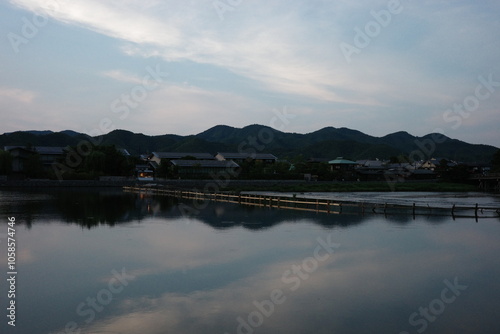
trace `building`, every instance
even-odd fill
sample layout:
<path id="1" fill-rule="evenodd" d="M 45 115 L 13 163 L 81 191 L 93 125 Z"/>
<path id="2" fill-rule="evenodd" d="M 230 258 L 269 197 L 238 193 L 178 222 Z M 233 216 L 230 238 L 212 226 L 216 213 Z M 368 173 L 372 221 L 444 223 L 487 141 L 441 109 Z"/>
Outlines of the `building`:
<path id="1" fill-rule="evenodd" d="M 383 161 L 377 160 L 358 160 L 356 168 L 357 175 L 359 180 L 365 181 L 384 180 L 386 176 L 384 175 L 387 171 L 386 165 Z"/>
<path id="2" fill-rule="evenodd" d="M 266 153 L 240 153 L 224 152 L 220 152 L 214 157 L 220 161 L 232 161 L 238 164 L 244 163 L 246 161 L 253 161 L 262 163 L 267 164 L 272 164 L 277 161 L 277 157 L 272 154 Z"/>
<path id="3" fill-rule="evenodd" d="M 236 175 L 237 171 L 240 166 L 233 161 L 205 160 L 184 160 L 181 159 L 177 160 L 171 160 L 170 163 L 176 174 L 180 177 L 192 177 L 209 176 L 210 174 L 214 174 L 222 172 L 226 172 L 232 175 Z"/>
<path id="4" fill-rule="evenodd" d="M 358 164 L 359 163 L 349 160 L 345 159 L 342 157 L 337 157 L 336 159 L 332 160 L 331 160 L 327 163 L 330 165 L 331 171 L 353 171 Z"/>
<path id="5" fill-rule="evenodd" d="M 349 160 L 345 159 L 342 157 L 337 157 L 337 158 L 328 162 L 331 171 L 334 172 L 335 176 L 338 180 L 353 180 L 357 179 L 355 168 L 359 163 Z"/>
<path id="6" fill-rule="evenodd" d="M 376 170 L 385 169 L 386 163 L 386 162 L 378 160 L 358 160 L 356 161 L 358 169 L 359 168 L 362 168 Z"/>
<path id="7" fill-rule="evenodd" d="M 182 153 L 176 152 L 153 152 L 149 157 L 148 161 L 154 162 L 158 165 L 161 165 L 161 159 L 168 160 L 178 160 L 182 159 L 184 160 L 188 160 L 187 157 L 198 160 L 215 160 L 214 156 L 208 153 L 188 153 L 180 152 Z"/>
<path id="8" fill-rule="evenodd" d="M 53 163 L 58 161 L 59 159 L 63 158 L 66 152 L 65 148 L 61 147 L 44 147 L 36 146 L 35 148 L 35 152 L 39 154 L 43 165 L 46 170 L 51 170 L 52 166 Z"/>
<path id="9" fill-rule="evenodd" d="M 30 156 L 31 156 L 36 153 L 34 151 L 21 146 L 13 147 L 6 146 L 4 149 L 7 153 L 8 151 L 12 157 L 12 172 L 18 173 L 19 172 L 23 172 L 25 167 L 26 162 Z"/>
<path id="10" fill-rule="evenodd" d="M 66 152 L 64 147 L 56 147 L 36 146 L 32 147 L 20 146 L 5 146 L 4 150 L 10 153 L 13 159 L 12 162 L 12 172 L 23 172 L 25 167 L 26 162 L 28 158 L 36 154 L 38 154 L 43 167 L 45 171 L 51 170 L 53 163 L 64 157 L 65 152 Z"/>
<path id="11" fill-rule="evenodd" d="M 457 163 L 446 158 L 433 158 L 424 162 L 421 166 L 421 168 L 426 169 L 433 171 L 438 167 L 445 167 L 445 168 L 449 167 L 453 167 L 457 166 Z"/>
<path id="12" fill-rule="evenodd" d="M 135 169 L 135 173 L 137 180 L 144 181 L 153 181 L 154 179 L 154 172 L 150 165 L 148 164 L 139 164 L 141 165 L 136 165 Z"/>

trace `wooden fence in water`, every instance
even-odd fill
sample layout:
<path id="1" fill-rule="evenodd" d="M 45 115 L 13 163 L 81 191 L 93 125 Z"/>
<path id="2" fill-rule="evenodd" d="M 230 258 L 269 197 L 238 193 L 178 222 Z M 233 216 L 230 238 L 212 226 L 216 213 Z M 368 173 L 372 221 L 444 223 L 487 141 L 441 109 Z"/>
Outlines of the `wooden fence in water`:
<path id="1" fill-rule="evenodd" d="M 336 201 L 324 199 L 316 199 L 293 196 L 235 193 L 209 193 L 186 190 L 155 187 L 133 186 L 127 186 L 122 189 L 127 192 L 131 192 L 161 195 L 197 201 L 205 201 L 224 202 L 250 206 L 307 211 L 330 214 L 339 214 L 346 213 L 363 214 L 367 213 L 380 214 L 402 214 L 444 216 L 451 216 L 455 218 L 491 218 L 500 217 L 500 208 L 482 207 L 477 204 L 473 206 L 458 206 L 454 204 L 449 207 L 440 207 L 420 206 L 415 203 L 409 205 L 344 201 Z"/>

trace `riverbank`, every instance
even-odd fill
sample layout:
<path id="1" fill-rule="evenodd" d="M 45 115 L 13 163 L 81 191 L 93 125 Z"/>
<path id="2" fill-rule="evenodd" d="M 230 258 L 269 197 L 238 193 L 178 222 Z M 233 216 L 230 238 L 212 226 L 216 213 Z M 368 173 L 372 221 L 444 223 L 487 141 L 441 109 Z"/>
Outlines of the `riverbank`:
<path id="1" fill-rule="evenodd" d="M 126 180 L 66 180 L 62 181 L 54 180 L 0 180 L 0 188 L 42 188 L 65 187 L 112 187 L 121 188 L 126 186 L 147 185 L 155 185 L 179 189 L 207 191 L 229 191 L 233 192 L 250 191 L 306 192 L 336 192 L 405 191 L 459 192 L 478 191 L 478 187 L 468 184 L 433 182 L 416 181 L 406 182 L 396 182 L 392 183 L 384 182 L 339 182 L 325 181 L 309 182 L 302 180 L 217 180 L 160 180 L 150 181 Z"/>
<path id="2" fill-rule="evenodd" d="M 325 183 L 321 182 L 313 182 L 315 183 L 293 184 L 277 184 L 268 186 L 264 189 L 251 185 L 243 185 L 239 186 L 235 184 L 230 185 L 227 190 L 238 192 L 245 191 L 264 191 L 295 192 L 389 192 L 394 191 L 401 192 L 405 191 L 422 192 L 426 191 L 435 192 L 463 192 L 478 191 L 478 187 L 469 184 L 430 182 L 398 182 L 394 183 L 380 182 L 339 182 L 335 183 L 329 182 Z"/>

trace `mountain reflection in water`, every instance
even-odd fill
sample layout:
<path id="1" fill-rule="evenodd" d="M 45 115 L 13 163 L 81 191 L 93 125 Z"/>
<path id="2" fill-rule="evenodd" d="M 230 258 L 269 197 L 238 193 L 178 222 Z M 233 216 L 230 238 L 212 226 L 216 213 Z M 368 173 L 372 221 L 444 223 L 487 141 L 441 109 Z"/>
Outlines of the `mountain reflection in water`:
<path id="1" fill-rule="evenodd" d="M 174 333 L 186 334 L 211 333 L 415 333 L 499 333 L 498 312 L 500 303 L 498 255 L 500 251 L 500 220 L 496 218 L 479 220 L 439 216 L 331 214 L 242 206 L 229 203 L 209 203 L 193 215 L 183 215 L 182 210 L 194 203 L 161 196 L 148 196 L 109 189 L 62 189 L 23 191 L 1 189 L 0 194 L 0 216 L 16 218 L 17 262 L 19 269 L 17 285 L 17 321 L 15 330 L 4 321 L 0 323 L 0 333 L 32 334 L 89 333 L 153 334 Z M 0 239 L 0 256 L 6 258 L 4 239 Z M 7 273 L 6 261 L 1 261 L 0 270 Z"/>

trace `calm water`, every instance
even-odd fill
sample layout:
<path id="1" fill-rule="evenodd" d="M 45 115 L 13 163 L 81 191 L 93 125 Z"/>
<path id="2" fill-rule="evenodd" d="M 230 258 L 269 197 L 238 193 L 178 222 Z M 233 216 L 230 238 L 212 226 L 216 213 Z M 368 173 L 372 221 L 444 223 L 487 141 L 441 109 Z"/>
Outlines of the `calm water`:
<path id="1" fill-rule="evenodd" d="M 211 203 L 195 214 L 185 215 L 194 204 L 189 201 L 181 202 L 164 197 L 150 197 L 113 190 L 24 192 L 1 190 L 0 195 L 0 254 L 2 318 L 0 333 L 118 333 L 122 334 L 197 333 L 464 333 L 500 333 L 500 303 L 500 219 L 455 219 L 450 217 L 358 215 L 331 215 L 271 209 L 242 207 L 234 204 Z M 16 327 L 7 325 L 7 217 L 16 217 L 17 266 L 16 289 Z M 470 194 L 459 201 L 498 204 L 499 197 Z M 430 201 L 447 201 L 455 195 L 434 194 Z M 419 195 L 402 193 L 394 196 L 411 201 Z"/>

